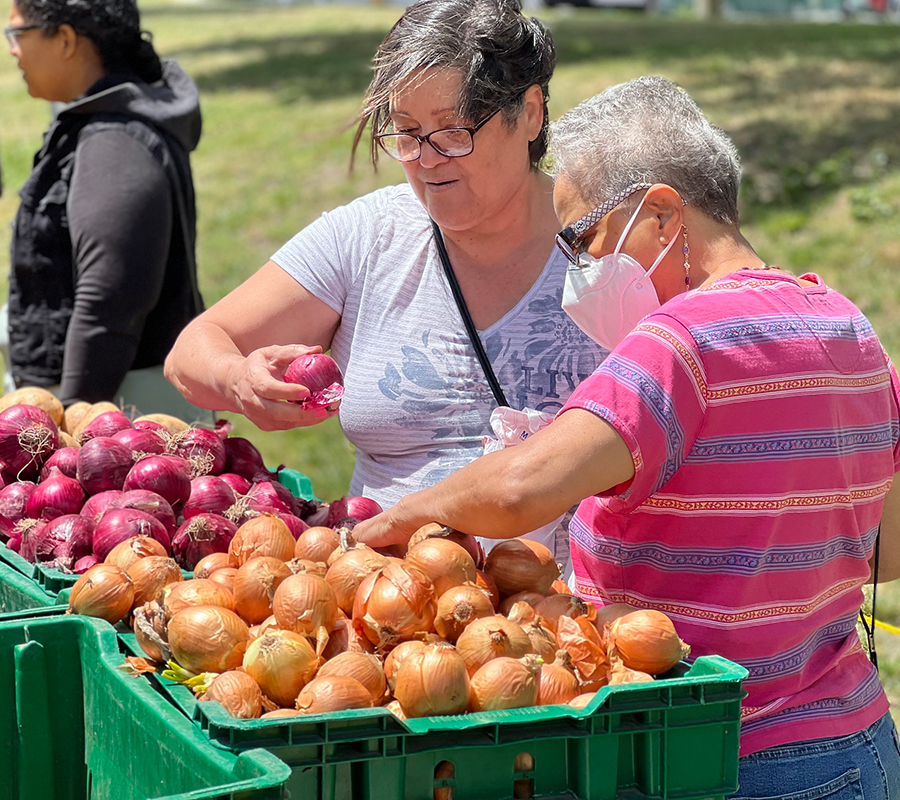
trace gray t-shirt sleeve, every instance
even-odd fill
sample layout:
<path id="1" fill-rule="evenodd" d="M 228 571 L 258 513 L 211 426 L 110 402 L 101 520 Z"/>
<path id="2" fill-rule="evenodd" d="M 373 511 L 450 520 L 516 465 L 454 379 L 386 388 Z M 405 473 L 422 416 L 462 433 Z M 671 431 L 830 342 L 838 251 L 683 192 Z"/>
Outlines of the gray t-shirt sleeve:
<path id="1" fill-rule="evenodd" d="M 351 287 L 359 278 L 383 228 L 381 192 L 367 195 L 324 214 L 298 233 L 272 256 L 272 260 L 298 281 L 304 288 L 339 314 L 343 314 Z"/>

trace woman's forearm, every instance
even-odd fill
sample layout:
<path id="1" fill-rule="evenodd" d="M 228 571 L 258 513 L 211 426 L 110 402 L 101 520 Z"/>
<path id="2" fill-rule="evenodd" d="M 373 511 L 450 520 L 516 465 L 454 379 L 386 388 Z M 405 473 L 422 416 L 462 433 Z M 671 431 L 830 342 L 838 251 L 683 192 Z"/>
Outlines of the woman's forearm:
<path id="1" fill-rule="evenodd" d="M 165 373 L 168 380 L 190 401 L 199 407 L 221 411 L 240 412 L 240 408 L 236 403 L 229 376 L 234 367 L 245 357 L 225 331 L 215 324 L 204 320 L 202 315 L 185 327 L 166 360 Z"/>

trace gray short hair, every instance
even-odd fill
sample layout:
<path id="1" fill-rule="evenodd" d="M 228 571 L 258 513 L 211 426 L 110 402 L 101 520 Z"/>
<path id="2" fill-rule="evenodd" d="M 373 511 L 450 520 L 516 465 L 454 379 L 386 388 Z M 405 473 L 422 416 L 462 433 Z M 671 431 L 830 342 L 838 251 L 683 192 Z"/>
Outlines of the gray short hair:
<path id="1" fill-rule="evenodd" d="M 737 225 L 738 221 L 737 200 L 741 171 L 737 150 L 728 136 L 710 123 L 687 93 L 671 81 L 661 77 L 642 77 L 610 88 L 583 102 L 552 124 L 550 148 L 556 175 L 565 173 L 585 200 L 598 205 L 634 183 L 662 183 L 672 186 L 694 207 L 720 222 Z"/>
<path id="2" fill-rule="evenodd" d="M 549 123 L 547 110 L 548 86 L 555 67 L 556 53 L 551 34 L 537 19 L 524 17 L 521 11 L 521 0 L 420 0 L 406 11 L 383 40 L 375 57 L 373 78 L 367 91 L 354 142 L 354 151 L 363 138 L 366 127 L 370 125 L 369 142 L 373 164 L 377 159 L 378 151 L 374 137 L 389 119 L 389 97 L 416 74 L 431 68 L 458 69 L 463 82 L 457 109 L 461 116 L 475 122 L 500 107 L 507 123 L 512 123 L 524 107 L 524 92 L 533 85 L 540 85 L 544 99 L 544 123 L 538 137 L 529 145 L 529 158 L 534 169 L 546 153 Z"/>

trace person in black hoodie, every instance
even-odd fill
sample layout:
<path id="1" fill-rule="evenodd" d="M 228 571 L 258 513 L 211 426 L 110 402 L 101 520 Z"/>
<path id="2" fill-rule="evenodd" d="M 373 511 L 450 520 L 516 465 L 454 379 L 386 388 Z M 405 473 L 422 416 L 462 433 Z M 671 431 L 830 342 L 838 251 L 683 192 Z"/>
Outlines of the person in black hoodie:
<path id="1" fill-rule="evenodd" d="M 146 389 L 158 374 L 161 393 L 167 390 L 160 366 L 182 327 L 203 310 L 195 266 L 195 200 L 188 154 L 197 146 L 202 128 L 197 87 L 175 62 L 160 62 L 147 34 L 141 31 L 138 11 L 133 0 L 15 0 L 5 33 L 31 96 L 63 105 L 36 155 L 32 173 L 20 192 L 21 202 L 13 227 L 9 306 L 10 369 L 16 385 L 51 387 L 66 405 L 77 400 L 122 402 L 123 381 L 144 374 L 144 397 L 130 400 L 142 411 L 176 411 Z"/>

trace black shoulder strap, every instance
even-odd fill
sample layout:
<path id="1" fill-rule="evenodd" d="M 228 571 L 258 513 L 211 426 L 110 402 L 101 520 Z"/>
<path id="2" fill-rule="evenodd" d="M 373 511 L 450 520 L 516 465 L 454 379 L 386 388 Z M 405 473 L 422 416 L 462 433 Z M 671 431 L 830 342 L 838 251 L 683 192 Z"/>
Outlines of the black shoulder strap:
<path id="1" fill-rule="evenodd" d="M 860 610 L 860 617 L 862 625 L 866 633 L 868 650 L 870 659 L 877 671 L 878 667 L 877 655 L 875 645 L 876 609 L 876 599 L 878 579 L 880 548 L 880 525 L 876 537 L 874 552 L 873 577 L 872 606 L 871 623 L 867 623 L 864 613 Z"/>
<path id="2" fill-rule="evenodd" d="M 496 402 L 498 406 L 508 406 L 504 393 L 496 377 L 486 353 L 482 342 L 470 314 L 453 270 L 442 234 L 437 224 L 431 219 L 434 236 L 441 262 L 453 296 L 464 323 L 466 330 L 479 362 L 484 372 Z"/>

